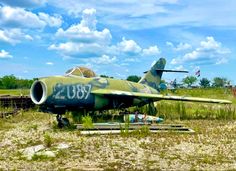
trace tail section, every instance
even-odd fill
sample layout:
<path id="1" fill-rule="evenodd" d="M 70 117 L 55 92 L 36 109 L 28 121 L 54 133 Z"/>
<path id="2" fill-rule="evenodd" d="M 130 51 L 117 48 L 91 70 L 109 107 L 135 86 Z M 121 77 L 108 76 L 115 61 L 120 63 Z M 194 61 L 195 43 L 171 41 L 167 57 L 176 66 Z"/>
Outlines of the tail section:
<path id="1" fill-rule="evenodd" d="M 150 70 L 146 72 L 144 76 L 143 76 L 139 82 L 140 83 L 145 84 L 158 90 L 159 88 L 159 84 L 160 86 L 161 79 L 164 69 L 166 62 L 167 61 L 163 58 L 160 58 L 151 68 Z"/>

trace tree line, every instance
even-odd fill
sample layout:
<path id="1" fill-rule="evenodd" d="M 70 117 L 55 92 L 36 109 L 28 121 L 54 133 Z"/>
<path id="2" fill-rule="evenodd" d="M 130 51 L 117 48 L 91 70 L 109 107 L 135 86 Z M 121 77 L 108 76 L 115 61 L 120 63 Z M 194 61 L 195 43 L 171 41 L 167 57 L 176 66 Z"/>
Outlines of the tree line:
<path id="1" fill-rule="evenodd" d="M 18 78 L 13 75 L 9 75 L 1 77 L 0 78 L 0 89 L 28 89 L 30 88 L 32 84 L 35 79 L 22 79 Z"/>
<path id="2" fill-rule="evenodd" d="M 230 81 L 226 78 L 222 77 L 214 77 L 212 81 L 207 78 L 201 78 L 199 81 L 199 86 L 204 87 L 202 88 L 215 87 L 225 87 L 230 85 Z M 197 83 L 198 80 L 197 77 L 193 76 L 188 76 L 184 78 L 183 78 L 181 82 L 183 84 L 187 85 L 187 87 L 190 87 Z M 130 75 L 132 76 L 128 76 L 127 79 L 128 81 L 137 82 L 141 79 L 141 77 L 134 75 Z M 176 86 L 181 85 L 174 82 L 172 83 Z M 162 83 L 165 83 L 165 80 L 161 80 Z"/>
<path id="3" fill-rule="evenodd" d="M 221 77 L 214 77 L 212 81 L 207 78 L 202 78 L 199 80 L 199 84 L 200 86 L 205 88 L 210 87 L 223 87 L 230 86 L 230 82 L 227 78 Z M 197 78 L 198 77 L 192 76 L 188 76 L 186 77 L 181 81 L 185 84 L 189 87 L 190 87 L 198 81 Z"/>
<path id="4" fill-rule="evenodd" d="M 1 77 L 0 78 L 0 89 L 29 89 L 35 79 L 22 79 L 18 78 L 13 75 L 9 75 Z M 200 86 L 205 88 L 210 87 L 223 87 L 228 86 L 230 85 L 230 81 L 225 78 L 221 77 L 215 77 L 212 81 L 206 78 L 202 78 L 199 80 L 199 84 Z M 181 82 L 189 87 L 197 83 L 198 80 L 197 77 L 193 76 L 186 76 Z M 127 77 L 126 80 L 134 82 L 138 82 L 141 78 L 140 76 L 135 75 L 131 75 Z M 110 78 L 114 78 L 105 75 L 101 75 L 101 77 Z M 163 81 L 162 79 L 162 83 L 165 83 L 164 79 Z M 177 85 L 180 85 L 178 84 L 174 83 Z"/>

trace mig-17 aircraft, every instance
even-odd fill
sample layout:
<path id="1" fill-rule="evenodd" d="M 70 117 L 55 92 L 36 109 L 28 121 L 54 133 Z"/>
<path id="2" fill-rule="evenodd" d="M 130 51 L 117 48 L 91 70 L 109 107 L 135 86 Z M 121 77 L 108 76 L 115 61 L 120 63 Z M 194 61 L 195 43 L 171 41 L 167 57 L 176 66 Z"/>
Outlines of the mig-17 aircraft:
<path id="1" fill-rule="evenodd" d="M 74 111 L 83 110 L 89 111 L 113 109 L 122 109 L 134 106 L 142 106 L 146 104 L 152 104 L 156 101 L 163 100 L 188 101 L 195 102 L 202 102 L 213 103 L 230 104 L 231 101 L 226 100 L 191 97 L 176 96 L 164 95 L 160 94 L 159 88 L 163 72 L 175 72 L 172 70 L 166 70 L 164 69 L 166 62 L 165 58 L 160 58 L 144 75 L 138 83 L 131 82 L 126 80 L 122 80 L 110 78 L 97 77 L 94 72 L 86 68 L 80 67 L 74 68 L 66 72 L 66 74 L 62 76 L 55 76 L 40 78 L 33 83 L 31 87 L 30 94 L 32 101 L 36 104 L 41 106 L 41 108 L 48 112 L 58 114 L 58 118 L 68 110 Z"/>

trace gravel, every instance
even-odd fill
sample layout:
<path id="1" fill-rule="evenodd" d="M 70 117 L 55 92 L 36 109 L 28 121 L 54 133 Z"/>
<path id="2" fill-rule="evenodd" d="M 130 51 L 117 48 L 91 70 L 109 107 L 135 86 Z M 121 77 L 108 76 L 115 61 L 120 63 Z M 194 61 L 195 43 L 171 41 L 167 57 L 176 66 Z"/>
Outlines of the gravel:
<path id="1" fill-rule="evenodd" d="M 190 127 L 197 132 L 193 134 L 167 133 L 159 133 L 147 135 L 142 135 L 132 134 L 124 136 L 120 135 L 81 135 L 78 130 L 57 129 L 53 128 L 53 118 L 41 113 L 32 114 L 33 117 L 23 118 L 27 115 L 31 115 L 29 111 L 23 115 L 3 121 L 10 123 L 6 124 L 0 121 L 0 170 L 110 170 L 195 170 L 232 170 L 236 169 L 236 121 L 230 121 L 209 120 L 179 121 L 178 122 Z M 30 157 L 27 157 L 26 152 L 31 150 Z M 47 143 L 45 143 L 45 134 L 47 134 Z"/>

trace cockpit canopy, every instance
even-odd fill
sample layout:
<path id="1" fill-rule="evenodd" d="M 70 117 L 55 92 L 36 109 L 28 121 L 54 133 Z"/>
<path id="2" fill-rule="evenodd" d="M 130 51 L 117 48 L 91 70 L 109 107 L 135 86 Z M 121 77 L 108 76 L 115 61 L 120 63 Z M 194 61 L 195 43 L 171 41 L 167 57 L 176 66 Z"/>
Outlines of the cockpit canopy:
<path id="1" fill-rule="evenodd" d="M 92 71 L 92 70 L 85 67 L 75 67 L 73 68 L 68 70 L 66 73 L 67 76 L 74 76 L 85 77 L 89 78 L 94 77 L 96 76 L 95 72 Z"/>

